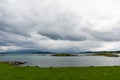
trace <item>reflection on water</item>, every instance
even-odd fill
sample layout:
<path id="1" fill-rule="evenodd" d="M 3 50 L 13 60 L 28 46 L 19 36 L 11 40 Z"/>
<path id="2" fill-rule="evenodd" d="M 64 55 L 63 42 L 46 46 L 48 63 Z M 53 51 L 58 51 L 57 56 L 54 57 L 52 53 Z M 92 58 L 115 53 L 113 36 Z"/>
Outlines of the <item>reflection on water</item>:
<path id="1" fill-rule="evenodd" d="M 7 55 L 0 56 L 0 61 L 24 61 L 28 63 L 24 65 L 34 66 L 47 67 L 67 67 L 82 66 L 116 66 L 114 65 L 118 66 L 116 65 L 120 66 L 120 57 L 111 57 L 95 56 L 80 56 L 64 57 L 57 57 L 48 55 L 32 54 L 5 54 Z"/>

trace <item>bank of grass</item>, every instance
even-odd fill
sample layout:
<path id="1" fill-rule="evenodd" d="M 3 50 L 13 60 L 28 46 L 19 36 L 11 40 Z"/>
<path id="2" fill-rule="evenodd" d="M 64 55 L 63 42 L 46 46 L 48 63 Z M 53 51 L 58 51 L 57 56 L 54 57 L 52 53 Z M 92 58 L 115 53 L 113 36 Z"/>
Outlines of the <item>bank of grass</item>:
<path id="1" fill-rule="evenodd" d="M 75 67 L 59 68 L 47 68 L 31 67 L 26 67 L 14 66 L 3 63 L 0 63 L 0 80 L 119 80 L 120 78 L 120 67 L 115 66 L 113 67 Z"/>
<path id="2" fill-rule="evenodd" d="M 114 53 L 97 53 L 92 55 L 96 56 L 100 56 L 113 57 L 118 57 L 120 56 Z"/>
<path id="3" fill-rule="evenodd" d="M 79 56 L 76 54 L 72 54 L 64 53 L 61 53 L 57 54 L 53 54 L 50 56 L 63 56 L 61 57 L 68 56 Z"/>

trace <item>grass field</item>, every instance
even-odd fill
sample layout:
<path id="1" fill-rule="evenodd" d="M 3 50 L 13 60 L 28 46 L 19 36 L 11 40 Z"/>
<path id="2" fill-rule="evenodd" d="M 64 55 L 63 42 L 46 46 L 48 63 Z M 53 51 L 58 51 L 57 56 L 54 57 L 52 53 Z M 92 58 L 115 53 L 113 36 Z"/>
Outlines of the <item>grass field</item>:
<path id="1" fill-rule="evenodd" d="M 26 67 L 14 66 L 3 63 L 0 63 L 0 80 L 120 80 L 120 67 L 114 67 L 116 66 L 112 67 L 77 67 L 67 68 L 69 67 L 65 68 L 47 68 L 31 67 Z"/>

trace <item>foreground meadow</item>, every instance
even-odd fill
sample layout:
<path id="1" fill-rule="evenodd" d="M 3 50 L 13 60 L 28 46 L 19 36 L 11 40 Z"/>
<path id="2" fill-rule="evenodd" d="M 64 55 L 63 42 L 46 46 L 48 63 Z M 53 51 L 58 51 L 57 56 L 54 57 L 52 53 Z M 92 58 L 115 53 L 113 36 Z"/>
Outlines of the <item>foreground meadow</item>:
<path id="1" fill-rule="evenodd" d="M 51 68 L 53 67 L 47 68 L 31 67 L 26 67 L 14 66 L 3 63 L 0 63 L 0 80 L 120 80 L 120 67 L 115 66 L 113 67 L 74 67 L 58 68 Z"/>

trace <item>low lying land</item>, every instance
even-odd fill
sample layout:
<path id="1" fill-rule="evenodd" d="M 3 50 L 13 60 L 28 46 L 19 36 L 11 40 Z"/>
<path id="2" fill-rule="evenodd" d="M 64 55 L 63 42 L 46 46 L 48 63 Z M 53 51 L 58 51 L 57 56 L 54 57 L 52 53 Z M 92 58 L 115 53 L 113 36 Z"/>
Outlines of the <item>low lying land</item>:
<path id="1" fill-rule="evenodd" d="M 120 56 L 114 53 L 95 53 L 97 54 L 93 54 L 93 56 L 100 56 L 113 57 L 118 57 Z"/>
<path id="2" fill-rule="evenodd" d="M 53 54 L 50 56 L 79 56 L 76 54 L 72 54 L 63 53 L 59 54 Z"/>
<path id="3" fill-rule="evenodd" d="M 120 78 L 120 67 L 115 66 L 113 67 L 74 67 L 58 68 L 45 68 L 33 67 L 25 66 L 27 67 L 15 66 L 3 63 L 0 63 L 0 80 L 119 80 Z"/>

